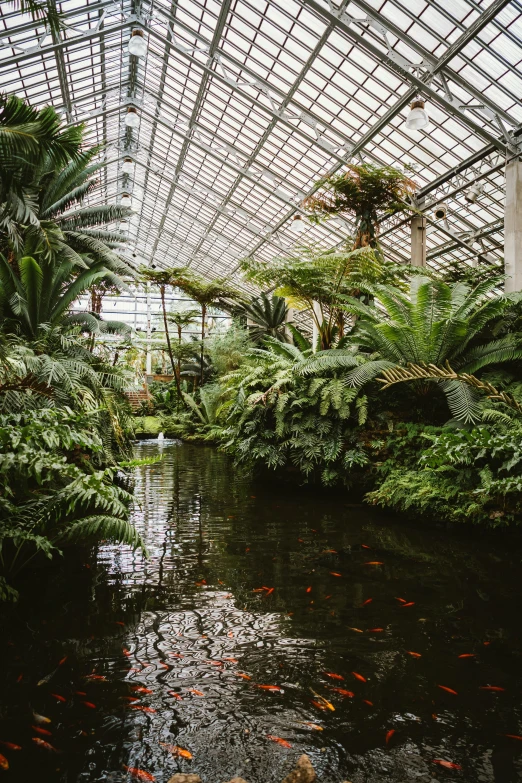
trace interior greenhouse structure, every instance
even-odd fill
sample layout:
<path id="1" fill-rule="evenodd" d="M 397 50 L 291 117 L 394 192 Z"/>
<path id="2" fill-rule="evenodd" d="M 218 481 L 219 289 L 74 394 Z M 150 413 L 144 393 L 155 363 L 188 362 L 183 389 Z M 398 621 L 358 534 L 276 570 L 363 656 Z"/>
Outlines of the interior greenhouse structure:
<path id="1" fill-rule="evenodd" d="M 522 586 L 522 0 L 3 0 L 0 17 L 0 783 L 315 783 L 516 783 L 522 780 Z"/>

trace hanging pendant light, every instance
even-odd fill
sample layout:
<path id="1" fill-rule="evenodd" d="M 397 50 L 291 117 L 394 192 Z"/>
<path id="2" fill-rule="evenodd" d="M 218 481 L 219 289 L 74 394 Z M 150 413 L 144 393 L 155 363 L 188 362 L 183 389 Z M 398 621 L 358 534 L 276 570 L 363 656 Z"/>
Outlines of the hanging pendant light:
<path id="1" fill-rule="evenodd" d="M 300 215 L 295 215 L 292 220 L 289 227 L 289 231 L 295 234 L 300 234 L 306 230 L 306 226 L 305 222 Z"/>
<path id="2" fill-rule="evenodd" d="M 131 195 L 127 193 L 123 193 L 120 202 L 121 206 L 126 207 L 130 207 L 132 202 Z"/>
<path id="3" fill-rule="evenodd" d="M 143 35 L 143 31 L 136 29 L 132 31 L 131 37 L 128 44 L 128 50 L 131 55 L 138 57 L 142 57 L 146 56 L 147 52 L 147 45 Z"/>
<path id="4" fill-rule="evenodd" d="M 429 117 L 425 107 L 425 101 L 417 97 L 410 105 L 410 111 L 406 119 L 405 125 L 408 130 L 421 130 L 425 128 L 429 125 Z"/>
<path id="5" fill-rule="evenodd" d="M 125 157 L 122 166 L 122 172 L 125 174 L 131 175 L 133 173 L 134 169 L 134 163 L 133 159 L 129 157 Z"/>
<path id="6" fill-rule="evenodd" d="M 125 118 L 125 126 L 132 128 L 138 128 L 140 121 L 136 108 L 130 107 L 127 111 Z"/>

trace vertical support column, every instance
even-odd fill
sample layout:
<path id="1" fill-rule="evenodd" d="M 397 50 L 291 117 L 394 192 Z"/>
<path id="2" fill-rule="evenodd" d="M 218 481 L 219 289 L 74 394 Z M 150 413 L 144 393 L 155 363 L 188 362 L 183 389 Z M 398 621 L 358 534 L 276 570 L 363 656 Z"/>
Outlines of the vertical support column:
<path id="1" fill-rule="evenodd" d="M 411 265 L 417 267 L 426 267 L 426 218 L 422 215 L 414 215 L 411 219 Z"/>
<path id="2" fill-rule="evenodd" d="M 506 192 L 504 226 L 504 254 L 505 272 L 507 276 L 505 287 L 506 293 L 522 290 L 522 161 L 517 158 L 506 165 Z"/>
<path id="3" fill-rule="evenodd" d="M 146 375 L 152 375 L 152 357 L 151 334 L 151 307 L 150 288 L 150 284 L 147 282 L 146 291 L 146 321 L 147 325 L 146 338 Z"/>
<path id="4" fill-rule="evenodd" d="M 312 349 L 314 353 L 317 351 L 317 344 L 319 336 L 319 330 L 316 324 L 316 319 L 320 322 L 322 322 L 322 311 L 319 302 L 315 301 L 313 303 L 313 309 L 315 316 L 312 322 Z"/>

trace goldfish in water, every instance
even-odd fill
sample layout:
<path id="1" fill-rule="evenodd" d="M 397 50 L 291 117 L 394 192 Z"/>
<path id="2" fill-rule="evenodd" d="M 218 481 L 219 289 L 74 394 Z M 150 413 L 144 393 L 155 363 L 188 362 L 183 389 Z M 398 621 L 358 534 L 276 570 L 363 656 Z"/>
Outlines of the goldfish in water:
<path id="1" fill-rule="evenodd" d="M 434 760 L 431 762 L 438 765 L 449 769 L 457 769 L 459 770 L 463 768 L 459 765 L 455 763 L 437 759 L 438 760 Z"/>
<path id="2" fill-rule="evenodd" d="M 385 741 L 387 745 L 388 744 L 395 733 L 395 731 L 393 728 L 386 733 Z"/>
<path id="3" fill-rule="evenodd" d="M 182 700 L 182 696 L 178 693 L 174 691 L 168 691 L 168 695 L 169 695 L 172 697 L 177 699 L 178 700 Z"/>
<path id="4" fill-rule="evenodd" d="M 423 656 L 419 653 L 411 651 L 406 651 L 407 654 L 415 658 L 419 658 Z"/>
<path id="5" fill-rule="evenodd" d="M 344 677 L 338 674 L 331 672 L 324 672 L 324 674 L 328 677 L 332 679 L 339 680 L 344 680 Z"/>
<path id="6" fill-rule="evenodd" d="M 191 752 L 178 746 L 162 743 L 158 743 L 163 747 L 164 747 L 175 756 L 179 756 L 188 759 L 192 759 L 193 757 Z"/>
<path id="7" fill-rule="evenodd" d="M 457 657 L 460 659 L 462 659 L 476 657 L 476 654 L 475 654 L 465 653 L 467 654 L 462 654 Z"/>
<path id="8" fill-rule="evenodd" d="M 309 593 L 312 591 L 312 587 L 310 586 L 306 588 L 306 592 Z"/>
<path id="9" fill-rule="evenodd" d="M 512 738 L 517 740 L 522 741 L 522 736 L 518 735 L 509 734 L 505 734 L 506 737 Z"/>
<path id="10" fill-rule="evenodd" d="M 84 706 L 85 706 L 90 709 L 96 709 L 96 705 L 94 703 L 87 701 L 83 701 Z"/>
<path id="11" fill-rule="evenodd" d="M 52 732 L 37 726 L 31 726 L 31 727 L 35 732 L 40 734 L 44 736 L 52 736 Z"/>
<path id="12" fill-rule="evenodd" d="M 151 713 L 155 713 L 156 711 L 155 709 L 150 707 L 139 705 L 130 705 L 130 708 L 133 709 L 144 712 Z"/>
<path id="13" fill-rule="evenodd" d="M 437 687 L 449 693 L 454 695 L 458 695 L 458 693 L 454 690 L 446 686 L 440 685 L 437 686 Z"/>
<path id="14" fill-rule="evenodd" d="M 362 606 L 365 606 L 369 604 L 373 601 L 373 598 L 367 598 L 362 604 Z"/>
<path id="15" fill-rule="evenodd" d="M 300 722 L 304 725 L 305 725 L 314 730 L 321 731 L 325 730 L 324 729 L 323 727 L 317 724 L 310 722 L 304 721 Z"/>
<path id="16" fill-rule="evenodd" d="M 147 781 L 155 781 L 156 779 L 152 774 L 140 769 L 134 767 L 130 767 L 123 765 L 125 770 L 133 777 L 138 780 Z"/>
<path id="17" fill-rule="evenodd" d="M 331 687 L 331 690 L 349 698 L 353 698 L 355 694 L 352 692 L 348 690 L 336 687 Z"/>
<path id="18" fill-rule="evenodd" d="M 62 696 L 59 694 L 53 693 L 49 694 L 54 698 L 58 700 L 59 702 L 64 703 L 66 702 L 66 699 Z"/>
<path id="19" fill-rule="evenodd" d="M 198 696 L 204 696 L 204 693 L 196 689 L 187 689 L 187 691 L 194 694 Z"/>
<path id="20" fill-rule="evenodd" d="M 52 752 L 57 753 L 61 752 L 56 749 L 56 748 L 46 741 L 39 738 L 32 738 L 32 741 L 39 747 L 46 750 Z"/>
<path id="21" fill-rule="evenodd" d="M 7 758 L 1 754 L 0 755 L 0 769 L 4 770 L 8 770 L 9 768 L 9 764 Z"/>
<path id="22" fill-rule="evenodd" d="M 372 629 L 368 629 L 369 632 L 373 632 L 374 633 L 378 632 L 382 632 L 385 630 L 382 628 L 374 628 Z"/>
<path id="23" fill-rule="evenodd" d="M 341 574 L 337 572 L 330 572 L 331 575 L 338 577 L 342 577 L 342 574 Z"/>
<path id="24" fill-rule="evenodd" d="M 268 739 L 279 744 L 284 747 L 288 748 L 292 747 L 291 743 L 290 743 L 283 739 L 279 737 L 271 735 L 266 735 L 267 739 Z"/>
<path id="25" fill-rule="evenodd" d="M 353 671 L 352 674 L 356 679 L 362 682 L 367 682 L 366 678 L 365 677 L 358 673 Z"/>
<path id="26" fill-rule="evenodd" d="M 370 562 L 366 562 L 365 565 L 383 565 L 383 562 L 379 561 L 368 561 Z"/>
<path id="27" fill-rule="evenodd" d="M 497 692 L 501 692 L 505 691 L 505 688 L 498 686 L 480 686 L 479 685 L 480 689 L 485 690 Z"/>
<path id="28" fill-rule="evenodd" d="M 0 741 L 0 745 L 1 745 L 7 748 L 12 751 L 18 751 L 22 749 L 21 746 L 17 745 L 17 744 L 5 741 Z"/>
<path id="29" fill-rule="evenodd" d="M 237 676 L 246 680 L 251 680 L 251 677 L 248 675 L 247 674 L 238 672 L 236 675 Z"/>
<path id="30" fill-rule="evenodd" d="M 372 704 L 374 703 L 369 700 L 363 699 L 363 702 L 370 706 L 375 706 Z"/>
<path id="31" fill-rule="evenodd" d="M 153 693 L 153 690 L 142 686 L 132 686 L 132 689 L 136 692 L 144 693 L 149 694 Z"/>
<path id="32" fill-rule="evenodd" d="M 282 691 L 282 688 L 278 686 L 274 685 L 256 685 L 256 687 L 257 687 L 264 690 L 273 691 Z"/>
<path id="33" fill-rule="evenodd" d="M 33 718 L 34 720 L 38 725 L 51 723 L 51 719 L 45 716 L 40 715 L 34 712 L 33 713 Z"/>

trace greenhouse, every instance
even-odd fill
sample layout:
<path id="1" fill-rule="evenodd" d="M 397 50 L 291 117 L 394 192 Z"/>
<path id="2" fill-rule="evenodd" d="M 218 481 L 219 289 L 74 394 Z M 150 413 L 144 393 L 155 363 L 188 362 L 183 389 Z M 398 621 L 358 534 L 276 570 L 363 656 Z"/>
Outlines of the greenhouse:
<path id="1" fill-rule="evenodd" d="M 516 783 L 522 779 L 521 635 L 522 491 L 522 1 L 499 0 L 4 0 L 0 7 L 0 774 L 7 783 L 397 783 L 441 781 Z"/>

